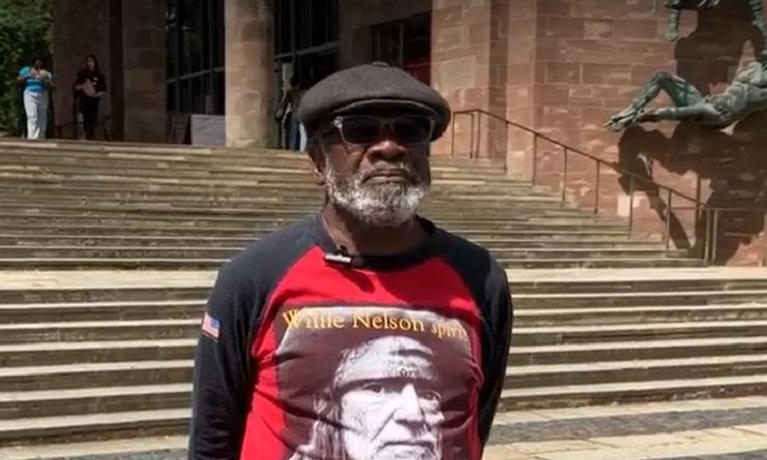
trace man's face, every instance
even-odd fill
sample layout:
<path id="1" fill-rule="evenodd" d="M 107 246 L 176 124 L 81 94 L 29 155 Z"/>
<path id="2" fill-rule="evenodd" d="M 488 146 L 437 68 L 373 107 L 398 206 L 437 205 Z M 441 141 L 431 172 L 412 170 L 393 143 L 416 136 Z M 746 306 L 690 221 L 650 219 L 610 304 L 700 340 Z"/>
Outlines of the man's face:
<path id="1" fill-rule="evenodd" d="M 441 440 L 440 431 L 444 416 L 441 411 L 441 395 L 436 389 L 438 377 L 431 350 L 412 339 L 401 337 L 388 337 L 369 342 L 351 353 L 339 367 L 336 379 L 342 390 L 340 400 L 344 450 L 350 460 L 387 459 L 438 460 L 441 456 Z"/>
<path id="2" fill-rule="evenodd" d="M 429 190 L 431 179 L 428 154 L 428 147 L 433 129 L 433 120 L 425 115 L 400 111 L 383 110 L 344 116 L 335 119 L 332 128 L 321 139 L 321 157 L 315 156 L 314 160 L 323 177 L 327 195 L 331 203 L 336 207 L 351 214 L 359 220 L 379 227 L 392 227 L 402 224 L 414 216 L 421 201 Z"/>

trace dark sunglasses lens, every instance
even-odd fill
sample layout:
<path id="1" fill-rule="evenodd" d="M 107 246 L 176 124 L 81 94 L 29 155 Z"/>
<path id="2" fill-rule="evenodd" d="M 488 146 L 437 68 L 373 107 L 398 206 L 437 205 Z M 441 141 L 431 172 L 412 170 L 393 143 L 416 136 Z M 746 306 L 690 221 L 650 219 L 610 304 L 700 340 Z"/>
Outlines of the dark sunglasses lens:
<path id="1" fill-rule="evenodd" d="M 376 142 L 379 138 L 381 133 L 381 123 L 379 119 L 368 117 L 349 117 L 343 119 L 342 126 L 342 134 L 345 141 L 354 144 L 367 144 Z"/>
<path id="2" fill-rule="evenodd" d="M 431 139 L 433 129 L 431 119 L 427 117 L 417 116 L 407 116 L 396 119 L 392 123 L 392 129 L 398 141 L 407 144 L 415 144 L 429 142 Z"/>

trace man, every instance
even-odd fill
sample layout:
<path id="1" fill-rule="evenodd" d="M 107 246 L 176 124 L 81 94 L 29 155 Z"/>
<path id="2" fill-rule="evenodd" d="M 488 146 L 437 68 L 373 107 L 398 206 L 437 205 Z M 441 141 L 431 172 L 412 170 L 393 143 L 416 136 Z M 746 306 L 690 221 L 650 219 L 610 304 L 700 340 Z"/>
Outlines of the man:
<path id="1" fill-rule="evenodd" d="M 197 460 L 249 460 L 406 458 L 410 459 L 479 460 L 490 431 L 504 381 L 511 334 L 512 309 L 505 272 L 485 250 L 440 229 L 416 212 L 430 186 L 429 143 L 444 134 L 451 115 L 449 106 L 437 92 L 398 69 L 381 63 L 346 69 L 327 78 L 305 93 L 298 116 L 310 135 L 308 150 L 318 182 L 325 187 L 325 204 L 317 215 L 256 242 L 221 268 L 207 305 L 195 360 L 194 395 L 189 458 Z"/>

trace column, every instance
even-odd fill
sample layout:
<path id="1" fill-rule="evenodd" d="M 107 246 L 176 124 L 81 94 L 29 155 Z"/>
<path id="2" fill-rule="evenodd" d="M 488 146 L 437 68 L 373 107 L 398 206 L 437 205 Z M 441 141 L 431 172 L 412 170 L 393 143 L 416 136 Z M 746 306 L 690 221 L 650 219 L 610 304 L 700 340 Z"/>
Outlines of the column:
<path id="1" fill-rule="evenodd" d="M 275 105 L 275 90 L 273 30 L 273 5 L 271 0 L 226 0 L 225 9 L 226 113 L 226 131 L 227 145 L 234 147 L 267 147 L 273 145 L 276 124 L 272 115 Z"/>
<path id="2" fill-rule="evenodd" d="M 166 10 L 166 2 L 161 0 L 122 1 L 123 48 L 123 116 L 124 140 L 131 142 L 147 142 L 160 143 L 167 142 L 166 56 L 165 18 Z"/>
<path id="3" fill-rule="evenodd" d="M 106 115 L 112 113 L 113 87 L 110 83 L 113 56 L 110 52 L 110 44 L 113 39 L 113 31 L 110 26 L 110 15 L 113 2 L 101 0 L 58 0 L 52 3 L 53 13 L 53 42 L 54 66 L 52 70 L 58 87 L 54 100 L 54 124 L 61 127 L 61 136 L 65 138 L 75 138 L 76 132 L 73 105 L 74 101 L 71 89 L 79 69 L 83 68 L 85 55 L 96 54 L 101 69 L 106 75 L 109 91 L 108 95 L 101 100 L 100 113 Z"/>

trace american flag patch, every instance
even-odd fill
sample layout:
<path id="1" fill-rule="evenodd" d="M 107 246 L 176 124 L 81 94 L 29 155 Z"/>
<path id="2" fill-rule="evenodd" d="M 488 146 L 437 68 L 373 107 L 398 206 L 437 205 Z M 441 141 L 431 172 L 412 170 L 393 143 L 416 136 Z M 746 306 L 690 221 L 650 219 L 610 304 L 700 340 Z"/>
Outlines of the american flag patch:
<path id="1" fill-rule="evenodd" d="M 203 319 L 202 328 L 202 332 L 210 337 L 214 339 L 219 339 L 220 324 L 219 320 L 215 319 L 206 312 Z"/>

